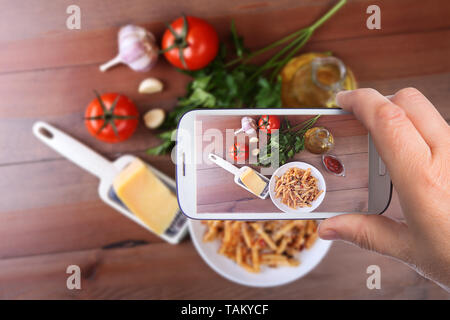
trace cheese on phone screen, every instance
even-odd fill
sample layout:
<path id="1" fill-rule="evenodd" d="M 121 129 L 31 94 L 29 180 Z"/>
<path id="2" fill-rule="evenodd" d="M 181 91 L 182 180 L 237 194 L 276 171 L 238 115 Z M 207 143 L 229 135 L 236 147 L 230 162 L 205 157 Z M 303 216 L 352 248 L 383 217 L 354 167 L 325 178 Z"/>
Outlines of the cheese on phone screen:
<path id="1" fill-rule="evenodd" d="M 140 160 L 136 159 L 125 168 L 114 180 L 113 187 L 119 199 L 125 204 L 127 208 L 148 226 L 152 230 L 158 234 L 162 234 L 170 225 L 178 210 L 177 198 L 165 184 Z"/>
<path id="2" fill-rule="evenodd" d="M 261 195 L 267 184 L 254 170 L 249 168 L 240 176 L 240 178 L 244 185 L 253 193 L 257 195 Z"/>

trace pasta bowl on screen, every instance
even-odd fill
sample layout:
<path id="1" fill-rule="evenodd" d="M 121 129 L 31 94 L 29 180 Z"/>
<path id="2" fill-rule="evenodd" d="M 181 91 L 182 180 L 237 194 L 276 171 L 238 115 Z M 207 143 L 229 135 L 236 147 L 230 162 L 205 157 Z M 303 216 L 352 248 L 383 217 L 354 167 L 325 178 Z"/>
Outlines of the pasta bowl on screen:
<path id="1" fill-rule="evenodd" d="M 321 204 L 324 199 L 326 191 L 326 185 L 324 177 L 318 169 L 308 163 L 302 162 L 290 162 L 278 168 L 273 174 L 269 183 L 269 191 L 270 197 L 275 206 L 286 213 L 305 213 L 314 211 Z"/>
<path id="2" fill-rule="evenodd" d="M 313 220 L 283 220 L 261 221 L 211 221 L 189 220 L 189 230 L 195 247 L 205 262 L 215 271 L 223 277 L 238 284 L 255 287 L 272 287 L 287 284 L 304 276 L 316 267 L 327 253 L 332 242 L 320 239 L 317 235 L 317 222 Z"/>

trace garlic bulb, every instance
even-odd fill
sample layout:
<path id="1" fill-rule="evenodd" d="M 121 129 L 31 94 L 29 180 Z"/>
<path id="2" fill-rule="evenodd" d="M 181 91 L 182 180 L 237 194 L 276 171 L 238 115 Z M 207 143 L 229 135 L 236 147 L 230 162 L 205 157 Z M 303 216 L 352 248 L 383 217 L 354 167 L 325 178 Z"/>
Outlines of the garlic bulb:
<path id="1" fill-rule="evenodd" d="M 235 135 L 241 132 L 245 132 L 247 134 L 252 134 L 256 133 L 256 124 L 255 120 L 249 117 L 243 117 L 241 120 L 241 122 L 242 128 L 234 132 Z"/>
<path id="2" fill-rule="evenodd" d="M 121 63 L 128 65 L 133 70 L 142 72 L 149 71 L 157 62 L 159 50 L 154 35 L 143 28 L 135 25 L 126 25 L 119 30 L 118 37 L 119 53 L 115 58 L 100 66 L 100 70 L 103 72 L 111 67 Z"/>

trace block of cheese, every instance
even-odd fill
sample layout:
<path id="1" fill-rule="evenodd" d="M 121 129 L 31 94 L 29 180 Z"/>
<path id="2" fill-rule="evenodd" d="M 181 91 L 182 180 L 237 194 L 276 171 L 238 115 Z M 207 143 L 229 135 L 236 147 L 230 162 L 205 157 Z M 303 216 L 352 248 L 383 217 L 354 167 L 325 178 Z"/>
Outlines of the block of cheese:
<path id="1" fill-rule="evenodd" d="M 241 180 L 246 187 L 254 194 L 260 196 L 267 184 L 253 169 L 250 168 L 245 171 L 244 171 L 240 177 Z"/>
<path id="2" fill-rule="evenodd" d="M 114 180 L 113 185 L 114 190 L 119 199 L 125 204 L 127 208 L 157 234 L 161 234 L 169 227 L 175 216 L 178 210 L 177 198 L 165 184 L 140 160 L 136 159 L 120 172 Z"/>

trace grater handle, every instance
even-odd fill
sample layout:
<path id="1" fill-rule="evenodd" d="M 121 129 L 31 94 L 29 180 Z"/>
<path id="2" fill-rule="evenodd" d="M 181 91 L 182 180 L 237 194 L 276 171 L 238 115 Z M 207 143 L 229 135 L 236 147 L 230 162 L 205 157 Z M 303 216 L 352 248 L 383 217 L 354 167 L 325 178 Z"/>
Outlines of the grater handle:
<path id="1" fill-rule="evenodd" d="M 56 151 L 82 168 L 101 179 L 116 173 L 117 170 L 112 163 L 94 151 L 70 136 L 52 126 L 45 122 L 39 121 L 34 124 L 32 129 L 34 134 L 37 138 Z"/>
<path id="2" fill-rule="evenodd" d="M 239 176 L 240 174 L 240 170 L 229 162 L 215 155 L 210 153 L 208 156 L 208 159 L 213 162 L 217 165 L 228 171 L 236 176 Z"/>

